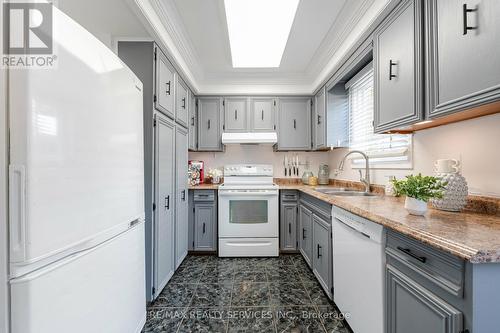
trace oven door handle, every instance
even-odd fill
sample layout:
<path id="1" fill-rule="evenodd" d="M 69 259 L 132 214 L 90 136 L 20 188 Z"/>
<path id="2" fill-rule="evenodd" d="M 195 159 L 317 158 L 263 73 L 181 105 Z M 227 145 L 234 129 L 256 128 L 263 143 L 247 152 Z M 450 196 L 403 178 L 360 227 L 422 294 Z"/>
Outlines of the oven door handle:
<path id="1" fill-rule="evenodd" d="M 254 196 L 278 196 L 278 192 L 227 192 L 219 191 L 219 196 L 231 197 L 235 197 Z"/>

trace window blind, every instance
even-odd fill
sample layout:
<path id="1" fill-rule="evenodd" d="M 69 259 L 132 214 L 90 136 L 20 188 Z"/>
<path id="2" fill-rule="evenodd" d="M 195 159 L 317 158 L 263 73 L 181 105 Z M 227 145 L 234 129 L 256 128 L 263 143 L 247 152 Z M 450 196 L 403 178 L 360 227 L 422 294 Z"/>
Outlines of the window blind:
<path id="1" fill-rule="evenodd" d="M 400 163 L 409 161 L 411 152 L 412 138 L 412 134 L 375 134 L 373 125 L 374 105 L 374 86 L 373 67 L 371 62 L 350 80 L 346 84 L 346 90 L 348 91 L 349 123 L 349 146 L 350 150 L 360 150 L 366 153 L 370 158 L 372 164 L 379 163 Z M 363 161 L 359 158 L 352 161 L 355 164 Z"/>

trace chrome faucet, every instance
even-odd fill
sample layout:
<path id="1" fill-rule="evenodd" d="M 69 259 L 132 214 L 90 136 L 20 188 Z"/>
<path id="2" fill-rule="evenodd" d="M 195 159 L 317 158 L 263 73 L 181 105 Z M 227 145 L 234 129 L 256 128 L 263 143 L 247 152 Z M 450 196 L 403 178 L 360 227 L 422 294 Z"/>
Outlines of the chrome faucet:
<path id="1" fill-rule="evenodd" d="M 362 155 L 365 160 L 365 176 L 363 179 L 361 170 L 358 170 L 360 176 L 360 180 L 365 186 L 365 192 L 368 193 L 370 192 L 370 184 L 369 163 L 369 158 L 364 152 L 356 150 L 352 150 L 345 155 L 339 165 L 339 166 L 337 170 L 338 172 L 343 171 L 344 164 L 347 157 L 352 154 L 355 153 Z"/>

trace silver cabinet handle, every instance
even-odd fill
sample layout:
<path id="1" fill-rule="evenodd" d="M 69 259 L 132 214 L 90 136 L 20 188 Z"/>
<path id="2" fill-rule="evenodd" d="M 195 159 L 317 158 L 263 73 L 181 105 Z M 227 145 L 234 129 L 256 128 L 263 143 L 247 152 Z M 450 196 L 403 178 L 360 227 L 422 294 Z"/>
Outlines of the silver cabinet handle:
<path id="1" fill-rule="evenodd" d="M 186 97 L 182 98 L 183 103 L 182 108 L 185 109 L 186 109 L 186 98 L 184 98 Z"/>
<path id="2" fill-rule="evenodd" d="M 209 118 L 208 123 L 208 129 L 212 128 L 211 127 L 211 121 Z"/>
<path id="3" fill-rule="evenodd" d="M 261 113 L 261 119 L 264 120 L 264 110 L 262 110 Z"/>
<path id="4" fill-rule="evenodd" d="M 191 117 L 191 126 L 194 126 L 194 117 L 195 116 Z"/>
<path id="5" fill-rule="evenodd" d="M 206 226 L 204 221 L 203 226 L 203 234 L 205 234 L 206 230 Z"/>
<path id="6" fill-rule="evenodd" d="M 170 196 L 168 195 L 165 199 L 165 207 L 168 211 L 170 207 Z"/>
<path id="7" fill-rule="evenodd" d="M 317 123 L 318 125 L 321 124 L 321 115 L 318 115 L 317 118 Z"/>
<path id="8" fill-rule="evenodd" d="M 321 253 L 320 255 L 320 251 L 322 248 L 318 243 L 317 245 L 317 257 L 318 259 L 323 256 L 322 255 Z"/>
<path id="9" fill-rule="evenodd" d="M 238 116 L 238 112 L 236 108 L 234 115 L 235 120 L 237 120 Z"/>
<path id="10" fill-rule="evenodd" d="M 183 190 L 181 192 L 181 200 L 184 201 L 185 201 L 186 197 L 186 195 L 185 197 L 186 192 L 187 191 Z"/>
<path id="11" fill-rule="evenodd" d="M 293 126 L 295 130 L 296 128 L 296 119 L 293 120 Z"/>

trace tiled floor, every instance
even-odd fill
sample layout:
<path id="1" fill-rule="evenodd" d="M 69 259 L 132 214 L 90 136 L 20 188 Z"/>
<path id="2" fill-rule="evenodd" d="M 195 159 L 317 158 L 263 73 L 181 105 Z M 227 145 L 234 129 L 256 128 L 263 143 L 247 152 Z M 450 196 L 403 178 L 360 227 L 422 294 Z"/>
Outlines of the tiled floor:
<path id="1" fill-rule="evenodd" d="M 188 256 L 158 298 L 148 309 L 148 319 L 143 332 L 232 332 L 311 332 L 346 333 L 350 332 L 333 304 L 324 293 L 313 274 L 300 255 L 283 255 L 276 258 L 219 258 L 215 256 Z"/>

